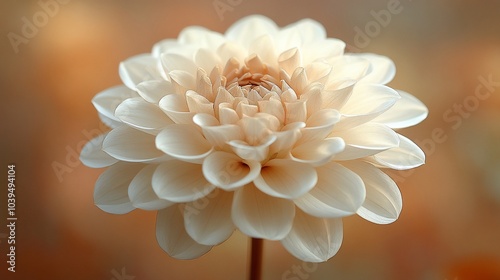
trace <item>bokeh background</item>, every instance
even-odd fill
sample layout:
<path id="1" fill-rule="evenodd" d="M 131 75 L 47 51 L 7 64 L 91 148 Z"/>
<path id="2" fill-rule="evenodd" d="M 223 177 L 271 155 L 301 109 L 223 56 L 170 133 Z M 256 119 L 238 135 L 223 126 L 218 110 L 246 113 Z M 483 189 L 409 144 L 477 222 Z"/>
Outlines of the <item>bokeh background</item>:
<path id="1" fill-rule="evenodd" d="M 16 51 L 8 36 L 11 32 L 21 36 L 25 18 L 32 22 L 33 16 L 43 10 L 38 1 L 3 0 L 0 4 L 0 59 L 1 169 L 7 177 L 7 164 L 15 162 L 17 178 L 17 253 L 16 273 L 8 273 L 6 262 L 6 179 L 0 189 L 0 279 L 112 279 L 145 280 L 168 279 L 246 279 L 248 263 L 248 238 L 237 232 L 227 241 L 199 259 L 190 261 L 173 260 L 160 249 L 155 240 L 155 213 L 140 210 L 124 215 L 113 215 L 102 212 L 93 203 L 93 185 L 102 170 L 93 170 L 82 165 L 77 158 L 82 145 L 91 137 L 104 130 L 90 101 L 97 92 L 120 83 L 117 70 L 119 62 L 136 54 L 148 52 L 154 43 L 164 38 L 175 38 L 184 26 L 201 25 L 223 33 L 235 20 L 250 14 L 264 14 L 283 26 L 309 16 L 325 25 L 329 36 L 344 39 L 350 52 L 373 52 L 392 57 L 399 71 L 390 86 L 410 92 L 426 103 L 431 113 L 424 123 L 401 131 L 421 145 L 427 155 L 427 164 L 411 172 L 390 173 L 398 181 L 403 197 L 403 211 L 398 221 L 386 226 L 375 225 L 355 216 L 344 219 L 344 241 L 340 252 L 327 262 L 314 266 L 308 264 L 306 274 L 284 274 L 303 263 L 287 253 L 279 242 L 265 242 L 263 279 L 358 279 L 500 280 L 500 1 L 432 1 L 428 0 L 326 1 L 205 0 L 161 1 L 108 0 L 104 1 L 61 0 L 57 11 Z M 398 5 L 400 11 L 381 25 L 373 14 L 388 9 L 388 5 Z M 480 82 L 483 100 L 474 96 Z M 222 4 L 229 9 L 216 11 L 214 4 Z M 358 30 L 366 31 L 370 33 L 363 39 Z M 490 81 L 486 87 L 483 80 Z"/>

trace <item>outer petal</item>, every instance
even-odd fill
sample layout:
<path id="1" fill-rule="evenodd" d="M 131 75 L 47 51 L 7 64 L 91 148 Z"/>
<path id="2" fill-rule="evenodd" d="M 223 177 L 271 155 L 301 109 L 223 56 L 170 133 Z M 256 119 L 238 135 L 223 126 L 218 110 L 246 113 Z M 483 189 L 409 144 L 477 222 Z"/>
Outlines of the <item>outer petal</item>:
<path id="1" fill-rule="evenodd" d="M 120 77 L 125 85 L 132 90 L 136 90 L 138 84 L 144 81 L 151 80 L 157 80 L 162 78 L 159 69 L 159 63 L 157 59 L 150 54 L 141 54 L 130 58 L 120 63 L 119 69 L 119 73 Z"/>
<path id="2" fill-rule="evenodd" d="M 318 182 L 314 188 L 308 193 L 295 200 L 296 205 L 305 212 L 316 217 L 335 218 L 347 216 L 356 213 L 365 199 L 366 191 L 362 179 L 355 173 L 337 163 L 331 162 L 327 164 L 317 168 Z"/>
<path id="3" fill-rule="evenodd" d="M 225 34 L 228 39 L 232 41 L 236 41 L 245 47 L 249 47 L 252 42 L 256 39 L 262 36 L 267 34 L 272 37 L 276 34 L 278 29 L 276 25 L 273 21 L 266 17 L 258 15 L 253 15 L 244 18 L 235 23 L 227 30 Z"/>
<path id="4" fill-rule="evenodd" d="M 193 125 L 181 124 L 174 124 L 167 127 L 156 136 L 156 147 L 171 156 L 179 159 L 185 161 L 201 163 L 205 157 L 212 152 L 212 146 Z"/>
<path id="5" fill-rule="evenodd" d="M 80 159 L 86 166 L 94 168 L 98 168 L 107 167 L 119 161 L 106 153 L 102 149 L 102 144 L 104 140 L 107 135 L 107 132 L 93 139 L 86 144 L 81 151 L 80 155 Z"/>
<path id="6" fill-rule="evenodd" d="M 251 182 L 259 175 L 261 168 L 260 162 L 254 161 L 246 161 L 231 153 L 217 151 L 208 156 L 203 163 L 203 173 L 207 181 L 225 190 L 232 190 L 245 185 Z"/>
<path id="7" fill-rule="evenodd" d="M 254 183 L 261 191 L 269 195 L 282 198 L 290 199 L 294 199 L 308 192 L 316 185 L 317 179 L 317 175 L 315 169 L 309 164 L 283 159 L 275 159 L 266 163 L 259 175 L 255 180 Z"/>
<path id="8" fill-rule="evenodd" d="M 96 183 L 94 191 L 94 200 L 96 205 L 103 211 L 114 214 L 125 214 L 135 209 L 130 200 L 128 194 L 128 188 L 130 183 L 134 177 L 145 165 L 120 162 L 110 167 L 103 173 L 99 177 Z"/>
<path id="9" fill-rule="evenodd" d="M 116 108 L 115 115 L 118 118 L 124 123 L 150 134 L 156 135 L 160 130 L 166 126 L 174 123 L 158 106 L 150 103 L 139 97 L 135 98 L 130 98 L 124 101 Z"/>
<path id="10" fill-rule="evenodd" d="M 343 151 L 345 147 L 344 139 L 337 137 L 333 137 L 322 140 L 319 140 L 307 142 L 296 147 L 291 151 L 290 155 L 293 160 L 314 165 L 315 166 L 319 166 L 324 164 L 331 160 L 335 156 Z"/>
<path id="11" fill-rule="evenodd" d="M 425 154 L 417 145 L 407 138 L 403 136 L 398 134 L 399 140 L 399 146 L 379 153 L 368 159 L 368 161 L 375 163 L 376 165 L 380 165 L 394 169 L 399 170 L 404 170 L 414 168 L 424 164 L 425 162 Z"/>
<path id="12" fill-rule="evenodd" d="M 104 140 L 102 145 L 105 152 L 117 159 L 130 162 L 144 162 L 154 160 L 164 156 L 164 153 L 155 147 L 155 138 L 154 136 L 123 125 L 110 131 Z"/>
<path id="13" fill-rule="evenodd" d="M 360 158 L 376 154 L 389 149 L 394 148 L 399 146 L 399 141 L 398 134 L 391 129 L 383 125 L 370 123 L 367 123 L 348 130 L 340 131 L 332 133 L 334 135 L 341 138 L 345 141 L 346 147 L 343 151 L 335 156 L 335 160 L 348 160 Z"/>
<path id="14" fill-rule="evenodd" d="M 200 244 L 209 245 L 216 245 L 221 243 L 227 239 L 234 232 L 235 227 L 231 219 L 231 208 L 233 196 L 233 192 L 226 192 L 218 190 L 215 190 L 203 198 L 186 204 L 184 210 L 184 221 L 186 230 L 190 236 Z"/>
<path id="15" fill-rule="evenodd" d="M 175 160 L 171 160 L 159 165 L 152 177 L 152 186 L 158 197 L 166 200 L 180 203 L 193 201 L 205 196 L 213 190 L 215 186 L 209 183 L 204 177 L 202 171 L 202 166 L 198 164 L 194 164 Z"/>
<path id="16" fill-rule="evenodd" d="M 398 90 L 398 92 L 401 97 L 391 108 L 371 121 L 375 122 L 382 123 L 394 129 L 403 128 L 415 125 L 419 123 L 427 117 L 428 113 L 428 109 L 422 102 L 412 95 L 404 91 Z"/>
<path id="17" fill-rule="evenodd" d="M 370 62 L 370 65 L 366 75 L 358 82 L 362 83 L 367 83 L 386 84 L 390 82 L 394 77 L 396 72 L 396 68 L 394 62 L 390 59 L 388 57 L 369 53 L 364 53 L 360 54 L 352 54 L 353 56 L 357 56 L 366 59 Z"/>
<path id="18" fill-rule="evenodd" d="M 262 238 L 272 240 L 281 240 L 288 234 L 292 227 L 295 208 L 292 201 L 284 199 L 268 196 L 257 189 L 252 183 L 235 191 L 232 207 L 232 217 L 233 223 L 237 226 L 240 231 L 249 236 L 256 238 Z"/>
<path id="19" fill-rule="evenodd" d="M 402 208 L 402 199 L 400 191 L 394 181 L 387 175 L 377 168 L 367 163 L 357 161 L 344 164 L 350 169 L 358 174 L 362 178 L 366 188 L 366 198 L 361 208 L 357 212 L 357 214 L 369 221 L 379 224 L 387 224 L 393 222 L 398 218 Z"/>
<path id="20" fill-rule="evenodd" d="M 156 226 L 156 238 L 161 248 L 171 256 L 177 259 L 192 259 L 197 258 L 208 252 L 213 247 L 199 244 L 191 238 L 185 230 L 182 211 L 175 205 L 168 208 L 158 211 Z"/>
<path id="21" fill-rule="evenodd" d="M 143 168 L 134 178 L 131 182 L 128 191 L 129 198 L 132 203 L 134 207 L 146 210 L 157 210 L 165 208 L 175 203 L 162 199 L 157 196 L 152 187 L 152 177 L 158 165 L 150 164 Z"/>
<path id="22" fill-rule="evenodd" d="M 171 94 L 175 92 L 173 87 L 170 81 L 164 80 L 151 80 L 149 81 L 144 81 L 137 85 L 137 90 L 139 95 L 147 101 L 149 102 L 158 104 L 161 99 L 166 95 Z"/>
<path id="23" fill-rule="evenodd" d="M 121 122 L 114 114 L 117 107 L 125 100 L 129 98 L 139 96 L 135 92 L 124 86 L 116 86 L 103 91 L 99 93 L 92 99 L 92 103 L 99 113 L 108 118 L 114 121 Z"/>
<path id="24" fill-rule="evenodd" d="M 310 262 L 323 262 L 334 256 L 340 248 L 343 238 L 343 225 L 341 219 L 328 219 L 313 217 L 299 210 L 297 210 L 295 215 L 293 227 L 289 234 L 281 242 L 286 249 L 293 255 L 303 261 Z"/>
<path id="25" fill-rule="evenodd" d="M 386 86 L 375 84 L 357 84 L 354 88 L 351 96 L 341 110 L 342 117 L 341 121 L 337 123 L 334 130 L 341 130 L 353 127 L 367 122 L 387 111 L 401 98 L 396 91 Z"/>

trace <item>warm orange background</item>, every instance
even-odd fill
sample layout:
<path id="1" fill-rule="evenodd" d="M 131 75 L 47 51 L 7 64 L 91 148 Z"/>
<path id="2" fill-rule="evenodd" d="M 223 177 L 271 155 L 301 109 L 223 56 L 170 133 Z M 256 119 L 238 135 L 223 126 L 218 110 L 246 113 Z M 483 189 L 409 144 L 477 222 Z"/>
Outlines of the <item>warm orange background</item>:
<path id="1" fill-rule="evenodd" d="M 23 16 L 29 19 L 41 9 L 36 1 L 3 0 L 0 5 L 0 55 L 1 169 L 6 177 L 7 163 L 15 163 L 17 168 L 17 273 L 8 273 L 6 262 L 6 239 L 0 239 L 0 279 L 97 279 L 108 280 L 114 277 L 113 270 L 135 276 L 135 280 L 178 279 L 246 279 L 248 238 L 237 232 L 227 241 L 198 260 L 180 261 L 171 258 L 160 249 L 155 240 L 155 213 L 138 210 L 126 215 L 116 216 L 101 212 L 93 203 L 93 185 L 102 170 L 90 169 L 77 162 L 75 156 L 90 134 L 103 129 L 89 100 L 99 91 L 120 83 L 117 71 L 119 62 L 133 55 L 150 51 L 151 45 L 164 38 L 174 38 L 184 26 L 199 25 L 221 32 L 242 16 L 258 13 L 271 17 L 281 26 L 309 16 L 323 23 L 331 36 L 348 42 L 350 51 L 374 52 L 390 56 L 399 69 L 391 86 L 413 93 L 429 107 L 429 117 L 421 125 L 406 129 L 402 133 L 425 144 L 427 164 L 411 173 L 397 174 L 404 201 L 403 212 L 397 222 L 386 226 L 375 225 L 356 217 L 345 218 L 344 243 L 336 256 L 306 275 L 302 279 L 364 279 L 481 280 L 500 279 L 500 85 L 500 1 L 422 1 L 400 0 L 401 13 L 392 15 L 390 21 L 362 46 L 356 39 L 356 27 L 362 29 L 375 23 L 371 11 L 387 10 L 387 4 L 396 0 L 364 1 L 306 1 L 218 0 L 223 3 L 237 3 L 235 7 L 219 16 L 213 6 L 214 0 L 150 1 L 117 0 L 95 1 L 73 0 L 61 7 L 27 44 L 21 44 L 16 55 L 7 36 L 10 32 L 21 34 Z M 278 242 L 265 242 L 264 279 L 281 279 L 285 272 L 302 263 L 287 253 Z M 473 96 L 481 75 L 498 83 L 491 90 L 490 97 L 475 104 Z M 6 233 L 6 179 L 0 189 L 0 238 Z M 442 119 L 445 113 L 465 101 L 468 109 L 461 115 L 452 111 L 453 121 Z M 54 161 L 69 167 L 60 182 L 53 169 Z M 431 141 L 433 131 L 442 130 L 441 143 Z"/>

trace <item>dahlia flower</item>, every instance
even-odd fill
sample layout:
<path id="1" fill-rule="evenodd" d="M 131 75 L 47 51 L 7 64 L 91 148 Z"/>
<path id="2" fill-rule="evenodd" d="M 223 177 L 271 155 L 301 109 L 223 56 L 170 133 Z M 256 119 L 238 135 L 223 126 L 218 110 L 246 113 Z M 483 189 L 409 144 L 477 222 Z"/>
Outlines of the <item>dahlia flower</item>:
<path id="1" fill-rule="evenodd" d="M 80 154 L 82 162 L 92 168 L 108 167 L 96 182 L 94 196 L 96 206 L 109 213 L 124 214 L 135 209 L 158 210 L 156 233 L 160 247 L 175 259 L 190 259 L 198 257 L 228 239 L 236 228 L 249 237 L 280 241 L 291 254 L 304 261 L 319 262 L 328 260 L 339 250 L 343 237 L 342 218 L 356 214 L 371 222 L 385 224 L 395 221 L 400 214 L 402 203 L 400 191 L 394 181 L 380 169 L 387 168 L 401 170 L 416 167 L 424 163 L 424 153 L 409 139 L 394 131 L 417 124 L 427 116 L 427 109 L 418 99 L 403 91 L 397 91 L 385 85 L 395 76 L 395 65 L 388 57 L 372 54 L 344 54 L 345 43 L 337 39 L 327 38 L 325 30 L 318 22 L 308 19 L 280 28 L 271 20 L 262 16 L 251 16 L 238 21 L 222 34 L 199 27 L 189 27 L 183 30 L 177 39 L 167 39 L 156 44 L 150 53 L 132 57 L 120 63 L 119 72 L 123 85 L 111 88 L 96 95 L 93 101 L 101 119 L 112 130 L 88 142 Z"/>

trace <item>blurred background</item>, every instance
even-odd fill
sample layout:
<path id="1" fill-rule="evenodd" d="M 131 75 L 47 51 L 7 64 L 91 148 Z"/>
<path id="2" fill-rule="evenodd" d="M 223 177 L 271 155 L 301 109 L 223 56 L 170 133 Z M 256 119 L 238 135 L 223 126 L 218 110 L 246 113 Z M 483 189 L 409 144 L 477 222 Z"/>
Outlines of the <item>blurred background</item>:
<path id="1" fill-rule="evenodd" d="M 309 16 L 326 26 L 328 36 L 345 40 L 349 52 L 372 52 L 390 56 L 399 70 L 390 86 L 410 92 L 429 107 L 429 117 L 420 125 L 400 131 L 421 145 L 427 156 L 427 164 L 413 171 L 391 173 L 401 189 L 404 201 L 401 216 L 395 223 L 383 226 L 372 224 L 356 216 L 344 219 L 344 241 L 339 253 L 327 262 L 316 265 L 308 265 L 293 257 L 277 242 L 265 242 L 263 279 L 368 279 L 491 280 L 500 278 L 500 1 L 414 1 L 408 0 L 346 1 L 186 0 L 182 1 L 126 0 L 88 1 L 78 0 L 6 1 L 0 2 L 0 59 L 1 169 L 6 179 L 8 163 L 16 164 L 17 223 L 16 228 L 16 273 L 8 272 L 6 263 L 7 245 L 6 211 L 7 183 L 0 187 L 1 206 L 0 239 L 0 279 L 98 279 L 109 280 L 246 279 L 248 263 L 248 238 L 237 232 L 227 241 L 199 259 L 190 261 L 173 260 L 159 248 L 155 238 L 155 212 L 137 210 L 125 215 L 112 215 L 99 210 L 92 201 L 94 184 L 101 171 L 85 167 L 78 160 L 79 151 L 86 141 L 105 130 L 90 102 L 95 93 L 120 83 L 118 69 L 119 62 L 136 54 L 149 52 L 154 43 L 165 38 L 175 38 L 185 26 L 201 25 L 222 33 L 236 20 L 249 14 L 262 14 L 274 19 L 281 27 Z M 46 1 L 58 4 L 47 14 L 42 7 Z M 390 11 L 390 18 L 382 19 L 379 11 Z M 295 265 L 301 267 L 302 274 L 293 274 Z M 28 21 L 36 24 L 30 30 Z"/>

